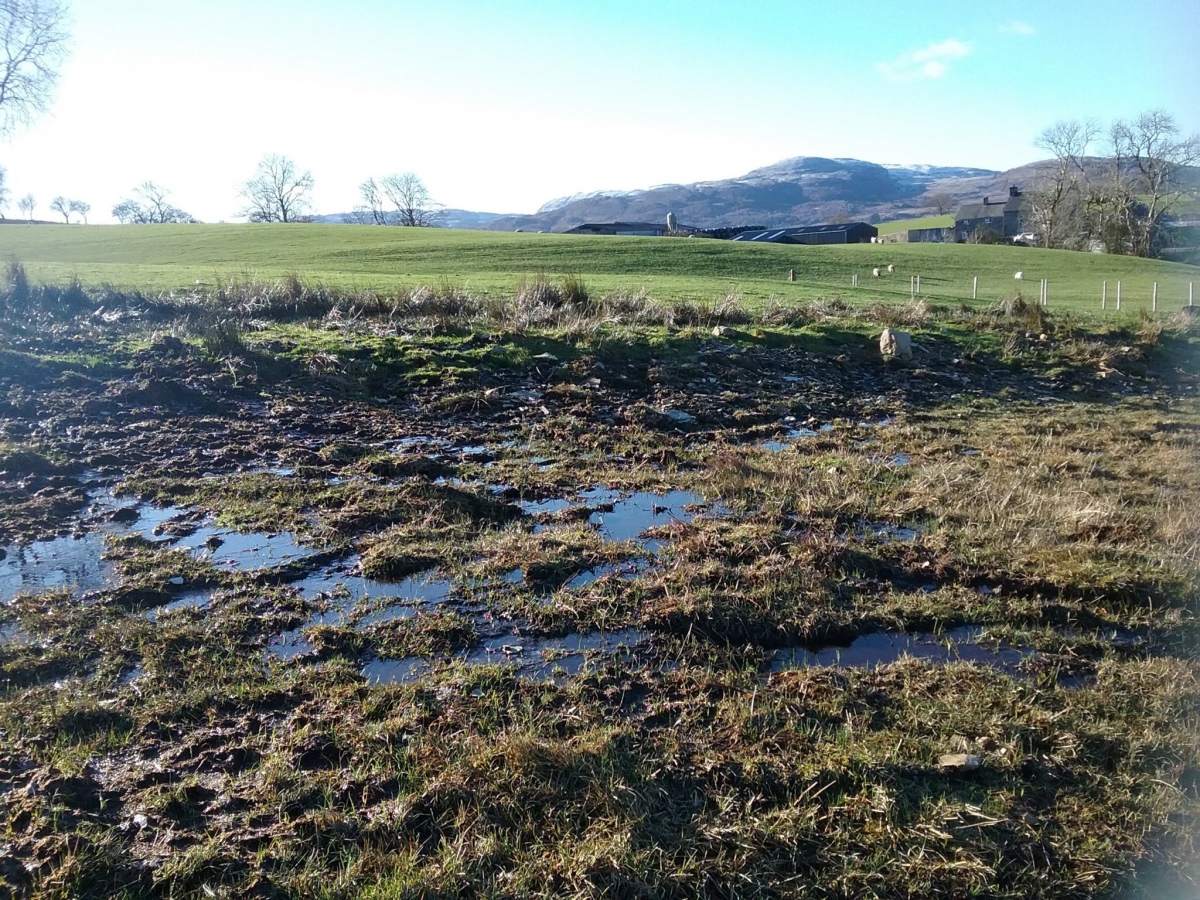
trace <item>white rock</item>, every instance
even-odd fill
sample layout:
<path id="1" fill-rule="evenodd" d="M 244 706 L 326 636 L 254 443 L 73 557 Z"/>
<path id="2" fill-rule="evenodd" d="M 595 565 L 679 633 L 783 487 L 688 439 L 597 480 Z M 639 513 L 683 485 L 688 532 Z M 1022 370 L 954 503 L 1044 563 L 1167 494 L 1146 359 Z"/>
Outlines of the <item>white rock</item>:
<path id="1" fill-rule="evenodd" d="M 976 755 L 963 753 L 942 754 L 938 760 L 938 767 L 944 771 L 972 771 L 978 769 L 982 764 L 982 758 Z"/>
<path id="2" fill-rule="evenodd" d="M 910 362 L 913 357 L 912 343 L 911 336 L 905 332 L 888 328 L 885 328 L 881 334 L 879 346 L 881 354 L 886 357 L 897 358 L 905 362 Z"/>

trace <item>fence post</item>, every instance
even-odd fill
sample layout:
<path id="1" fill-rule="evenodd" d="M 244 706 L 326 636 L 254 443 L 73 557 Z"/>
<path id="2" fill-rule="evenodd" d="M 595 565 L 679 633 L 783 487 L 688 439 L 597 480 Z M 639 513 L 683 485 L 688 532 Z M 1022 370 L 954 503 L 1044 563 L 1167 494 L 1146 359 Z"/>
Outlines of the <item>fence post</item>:
<path id="1" fill-rule="evenodd" d="M 975 300 L 977 299 L 978 276 L 973 277 L 972 299 Z"/>
<path id="2" fill-rule="evenodd" d="M 1153 284 L 1152 303 L 1152 311 L 1155 312 L 1157 311 L 1157 304 L 1158 286 L 1156 280 Z"/>
<path id="3" fill-rule="evenodd" d="M 921 276 L 917 274 L 916 279 L 916 293 L 920 295 L 921 289 Z"/>
<path id="4" fill-rule="evenodd" d="M 795 278 L 795 274 L 794 269 L 788 269 L 788 275 L 787 280 L 790 282 L 794 282 Z"/>
<path id="5" fill-rule="evenodd" d="M 1189 282 L 1189 294 L 1188 303 L 1189 307 L 1193 306 L 1193 282 Z"/>
<path id="6" fill-rule="evenodd" d="M 1102 284 L 1102 310 L 1106 309 L 1107 282 L 1105 280 Z"/>
<path id="7" fill-rule="evenodd" d="M 916 291 L 916 276 L 910 275 L 910 297 L 915 297 Z"/>
<path id="8" fill-rule="evenodd" d="M 1118 311 L 1121 310 L 1121 290 L 1122 284 L 1120 280 L 1118 280 L 1117 283 L 1116 304 L 1116 308 Z"/>

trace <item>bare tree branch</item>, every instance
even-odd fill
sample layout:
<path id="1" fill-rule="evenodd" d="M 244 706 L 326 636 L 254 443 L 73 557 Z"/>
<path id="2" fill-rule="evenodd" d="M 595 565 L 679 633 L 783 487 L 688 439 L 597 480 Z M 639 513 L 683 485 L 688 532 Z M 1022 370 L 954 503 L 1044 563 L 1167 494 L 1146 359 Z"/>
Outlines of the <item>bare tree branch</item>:
<path id="1" fill-rule="evenodd" d="M 245 183 L 240 194 L 247 202 L 240 214 L 245 216 L 252 222 L 289 222 L 302 221 L 310 205 L 308 195 L 315 183 L 310 172 L 298 173 L 292 159 L 278 155 L 270 155 L 263 158 L 254 177 Z"/>
<path id="2" fill-rule="evenodd" d="M 422 181 L 415 173 L 409 172 L 383 178 L 381 184 L 383 195 L 394 208 L 398 224 L 413 227 L 427 227 L 436 225 L 442 214 L 441 205 L 432 200 L 426 187 Z"/>
<path id="3" fill-rule="evenodd" d="M 46 110 L 58 77 L 58 68 L 66 56 L 68 36 L 64 29 L 66 18 L 65 10 L 52 0 L 0 0 L 0 136 L 5 136 L 31 121 L 35 114 Z"/>
<path id="4" fill-rule="evenodd" d="M 190 214 L 168 202 L 169 190 L 151 181 L 145 181 L 135 189 L 131 198 L 125 198 L 113 207 L 111 214 L 123 224 L 147 224 L 192 223 L 196 221 Z"/>

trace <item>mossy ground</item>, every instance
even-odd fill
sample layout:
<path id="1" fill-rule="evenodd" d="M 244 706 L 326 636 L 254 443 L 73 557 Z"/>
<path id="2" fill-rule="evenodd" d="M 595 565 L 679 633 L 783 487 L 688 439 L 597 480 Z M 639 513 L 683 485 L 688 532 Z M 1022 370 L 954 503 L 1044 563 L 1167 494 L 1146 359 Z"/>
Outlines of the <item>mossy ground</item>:
<path id="1" fill-rule="evenodd" d="M 563 897 L 1192 896 L 1200 873 L 1200 671 L 1197 659 L 1200 410 L 1196 320 L 1177 315 L 1114 327 L 1050 317 L 1015 302 L 989 312 L 910 307 L 670 305 L 628 295 L 589 299 L 540 288 L 500 304 L 444 292 L 345 298 L 297 286 L 217 301 L 33 289 L 0 303 L 0 535 L 12 562 L 32 540 L 105 530 L 110 580 L 100 591 L 26 590 L 0 606 L 0 889 L 27 896 Z M 827 646 L 882 631 L 951 634 L 969 624 L 985 648 L 1024 648 L 1016 665 L 898 659 L 773 671 L 778 651 Z M 297 554 L 258 565 L 225 565 L 221 547 L 239 533 L 289 535 Z M 881 361 L 875 344 L 882 324 L 912 330 L 919 349 L 911 367 Z M 647 498 L 645 534 L 616 528 L 631 496 Z M 147 504 L 180 509 L 144 535 L 127 530 Z M 374 684 L 373 662 L 412 664 L 399 684 Z M 329 584 L 373 584 L 376 595 L 303 584 L 330 568 Z M 951 752 L 979 757 L 969 772 L 938 764 Z"/>

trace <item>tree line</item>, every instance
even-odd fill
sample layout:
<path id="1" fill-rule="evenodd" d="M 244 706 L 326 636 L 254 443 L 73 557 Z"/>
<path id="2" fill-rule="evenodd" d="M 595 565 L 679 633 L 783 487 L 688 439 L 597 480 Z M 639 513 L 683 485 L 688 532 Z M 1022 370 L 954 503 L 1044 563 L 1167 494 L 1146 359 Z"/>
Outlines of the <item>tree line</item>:
<path id="1" fill-rule="evenodd" d="M 1118 120 L 1105 127 L 1094 120 L 1060 120 L 1039 133 L 1033 144 L 1051 155 L 1052 168 L 1026 193 L 1028 213 L 1044 247 L 1060 249 L 1085 249 L 1098 246 L 1110 253 L 1156 256 L 1169 244 L 1166 224 L 1183 199 L 1200 192 L 1200 178 L 1190 167 L 1200 161 L 1200 135 L 1183 135 L 1173 115 L 1162 109 L 1152 109 L 1128 120 Z"/>
<path id="2" fill-rule="evenodd" d="M 244 202 L 239 214 L 252 222 L 307 222 L 312 220 L 311 195 L 315 182 L 311 172 L 300 170 L 289 157 L 269 154 L 261 160 L 254 175 L 243 184 L 239 196 Z M 430 195 L 422 180 L 413 172 L 385 176 L 377 181 L 373 176 L 360 185 L 361 204 L 344 217 L 345 221 L 367 224 L 425 227 L 439 224 L 442 208 Z M 170 201 L 170 190 L 156 182 L 145 181 L 112 207 L 111 214 L 122 224 L 162 224 L 199 222 L 196 218 Z M 73 215 L 79 215 L 85 224 L 92 206 L 84 201 L 58 196 L 51 201 L 50 208 L 69 224 Z M 38 203 L 31 193 L 17 200 L 17 208 L 31 222 Z M 0 220 L 11 198 L 4 168 L 0 166 Z"/>

